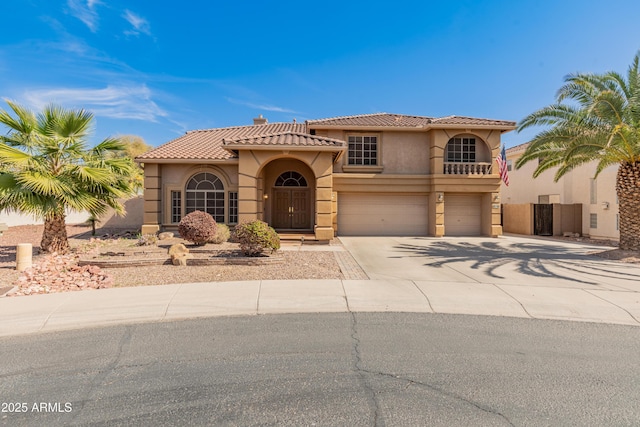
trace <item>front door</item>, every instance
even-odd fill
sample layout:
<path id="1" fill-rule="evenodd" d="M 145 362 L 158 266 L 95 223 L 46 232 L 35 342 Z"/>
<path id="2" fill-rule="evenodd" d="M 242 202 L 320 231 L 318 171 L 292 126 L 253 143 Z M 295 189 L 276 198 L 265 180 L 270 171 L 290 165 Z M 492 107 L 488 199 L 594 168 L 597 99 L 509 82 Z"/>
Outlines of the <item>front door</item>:
<path id="1" fill-rule="evenodd" d="M 309 189 L 293 188 L 289 189 L 277 188 L 274 191 L 274 204 L 273 227 L 277 229 L 311 229 L 310 209 L 309 208 Z"/>

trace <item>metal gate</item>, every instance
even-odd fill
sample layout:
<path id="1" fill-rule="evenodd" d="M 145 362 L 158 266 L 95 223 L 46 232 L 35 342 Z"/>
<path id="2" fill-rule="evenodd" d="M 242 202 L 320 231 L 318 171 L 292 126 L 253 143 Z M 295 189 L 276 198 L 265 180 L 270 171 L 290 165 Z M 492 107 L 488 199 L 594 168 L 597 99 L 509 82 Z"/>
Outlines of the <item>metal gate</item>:
<path id="1" fill-rule="evenodd" d="M 553 204 L 534 204 L 534 234 L 544 236 L 553 236 Z"/>

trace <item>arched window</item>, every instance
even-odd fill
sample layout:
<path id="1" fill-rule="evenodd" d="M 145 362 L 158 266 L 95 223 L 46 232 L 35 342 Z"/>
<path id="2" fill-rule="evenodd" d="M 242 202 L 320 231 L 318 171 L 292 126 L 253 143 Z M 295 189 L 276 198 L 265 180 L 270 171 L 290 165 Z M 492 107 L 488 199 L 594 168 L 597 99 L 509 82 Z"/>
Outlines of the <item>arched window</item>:
<path id="1" fill-rule="evenodd" d="M 455 137 L 450 139 L 446 147 L 446 162 L 469 163 L 476 163 L 476 139 L 473 137 Z"/>
<path id="2" fill-rule="evenodd" d="M 213 174 L 204 172 L 206 173 L 200 173 L 194 176 L 187 182 L 186 189 L 186 214 L 198 210 L 206 212 L 212 215 L 216 222 L 224 223 L 224 186 L 221 180 Z"/>
<path id="3" fill-rule="evenodd" d="M 282 174 L 278 177 L 276 181 L 275 186 L 280 187 L 306 187 L 307 183 L 304 177 L 299 173 L 294 171 L 290 171 Z"/>

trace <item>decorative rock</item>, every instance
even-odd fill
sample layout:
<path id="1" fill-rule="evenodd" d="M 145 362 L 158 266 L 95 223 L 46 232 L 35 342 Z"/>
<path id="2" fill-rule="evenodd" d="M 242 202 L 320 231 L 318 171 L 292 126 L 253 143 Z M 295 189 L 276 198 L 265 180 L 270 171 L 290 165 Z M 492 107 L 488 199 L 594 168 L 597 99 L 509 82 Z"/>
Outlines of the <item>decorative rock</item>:
<path id="1" fill-rule="evenodd" d="M 169 239 L 174 237 L 174 233 L 172 232 L 162 232 L 158 234 L 158 239 L 160 240 L 164 240 Z"/>
<path id="2" fill-rule="evenodd" d="M 189 259 L 193 259 L 194 257 L 192 254 L 188 253 L 181 253 L 179 254 L 175 254 L 171 255 L 171 257 L 173 265 L 178 266 L 187 266 L 187 260 Z"/>
<path id="3" fill-rule="evenodd" d="M 183 244 L 182 243 L 178 243 L 171 246 L 168 251 L 168 254 L 173 257 L 173 255 L 180 254 L 185 254 L 189 253 L 189 249 Z"/>
<path id="4" fill-rule="evenodd" d="M 87 289 L 98 289 L 111 287 L 113 280 L 111 275 L 102 271 L 99 267 L 90 265 L 78 266 L 76 257 L 72 255 L 58 255 L 54 253 L 45 257 L 23 272 L 16 282 L 16 287 L 6 295 L 15 296 L 69 291 Z"/>

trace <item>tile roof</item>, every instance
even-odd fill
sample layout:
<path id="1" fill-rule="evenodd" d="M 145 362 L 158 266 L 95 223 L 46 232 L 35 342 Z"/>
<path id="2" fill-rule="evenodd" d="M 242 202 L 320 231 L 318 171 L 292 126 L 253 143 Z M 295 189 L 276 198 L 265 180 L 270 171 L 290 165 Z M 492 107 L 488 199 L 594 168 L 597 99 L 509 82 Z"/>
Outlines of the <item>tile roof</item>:
<path id="1" fill-rule="evenodd" d="M 306 122 L 310 127 L 323 126 L 351 126 L 374 127 L 418 128 L 431 126 L 436 127 L 440 125 L 492 126 L 498 126 L 511 127 L 515 126 L 515 122 L 509 121 L 497 120 L 459 116 L 450 116 L 438 118 L 430 117 L 383 113 L 361 115 L 346 116 L 315 120 L 310 120 Z"/>
<path id="2" fill-rule="evenodd" d="M 339 148 L 346 146 L 346 142 L 341 140 L 312 135 L 306 133 L 294 132 L 284 132 L 267 135 L 259 135 L 247 137 L 239 139 L 224 139 L 222 143 L 226 146 L 246 145 L 257 146 L 309 146 L 318 147 L 322 146 Z"/>
<path id="3" fill-rule="evenodd" d="M 203 160 L 225 160 L 238 157 L 223 147 L 223 140 L 235 140 L 257 136 L 288 132 L 304 133 L 306 125 L 293 123 L 271 123 L 269 124 L 241 126 L 224 128 L 190 131 L 186 134 L 137 157 L 137 161 L 156 160 L 184 160 L 188 159 Z"/>
<path id="4" fill-rule="evenodd" d="M 516 123 L 512 121 L 497 120 L 481 118 L 477 118 L 460 116 L 449 116 L 440 118 L 435 118 L 431 121 L 433 125 L 468 125 L 472 126 L 476 125 L 483 126 L 491 125 L 496 126 L 515 127 Z"/>
<path id="5" fill-rule="evenodd" d="M 303 123 L 273 123 L 191 131 L 136 158 L 139 162 L 188 160 L 195 161 L 206 161 L 227 160 L 237 158 L 231 147 L 241 145 L 270 146 L 305 146 L 341 148 L 345 145 L 344 141 L 309 134 L 308 129 L 318 127 L 356 127 L 420 129 L 455 126 L 489 126 L 508 129 L 515 127 L 516 122 L 457 116 L 437 118 L 384 113 L 336 117 L 309 121 Z"/>
<path id="6" fill-rule="evenodd" d="M 315 120 L 308 120 L 307 123 L 313 127 L 313 125 L 330 126 L 364 126 L 387 127 L 421 127 L 425 126 L 431 122 L 432 118 L 419 116 L 412 116 L 396 114 L 382 113 L 348 116 L 335 117 L 331 118 Z"/>

